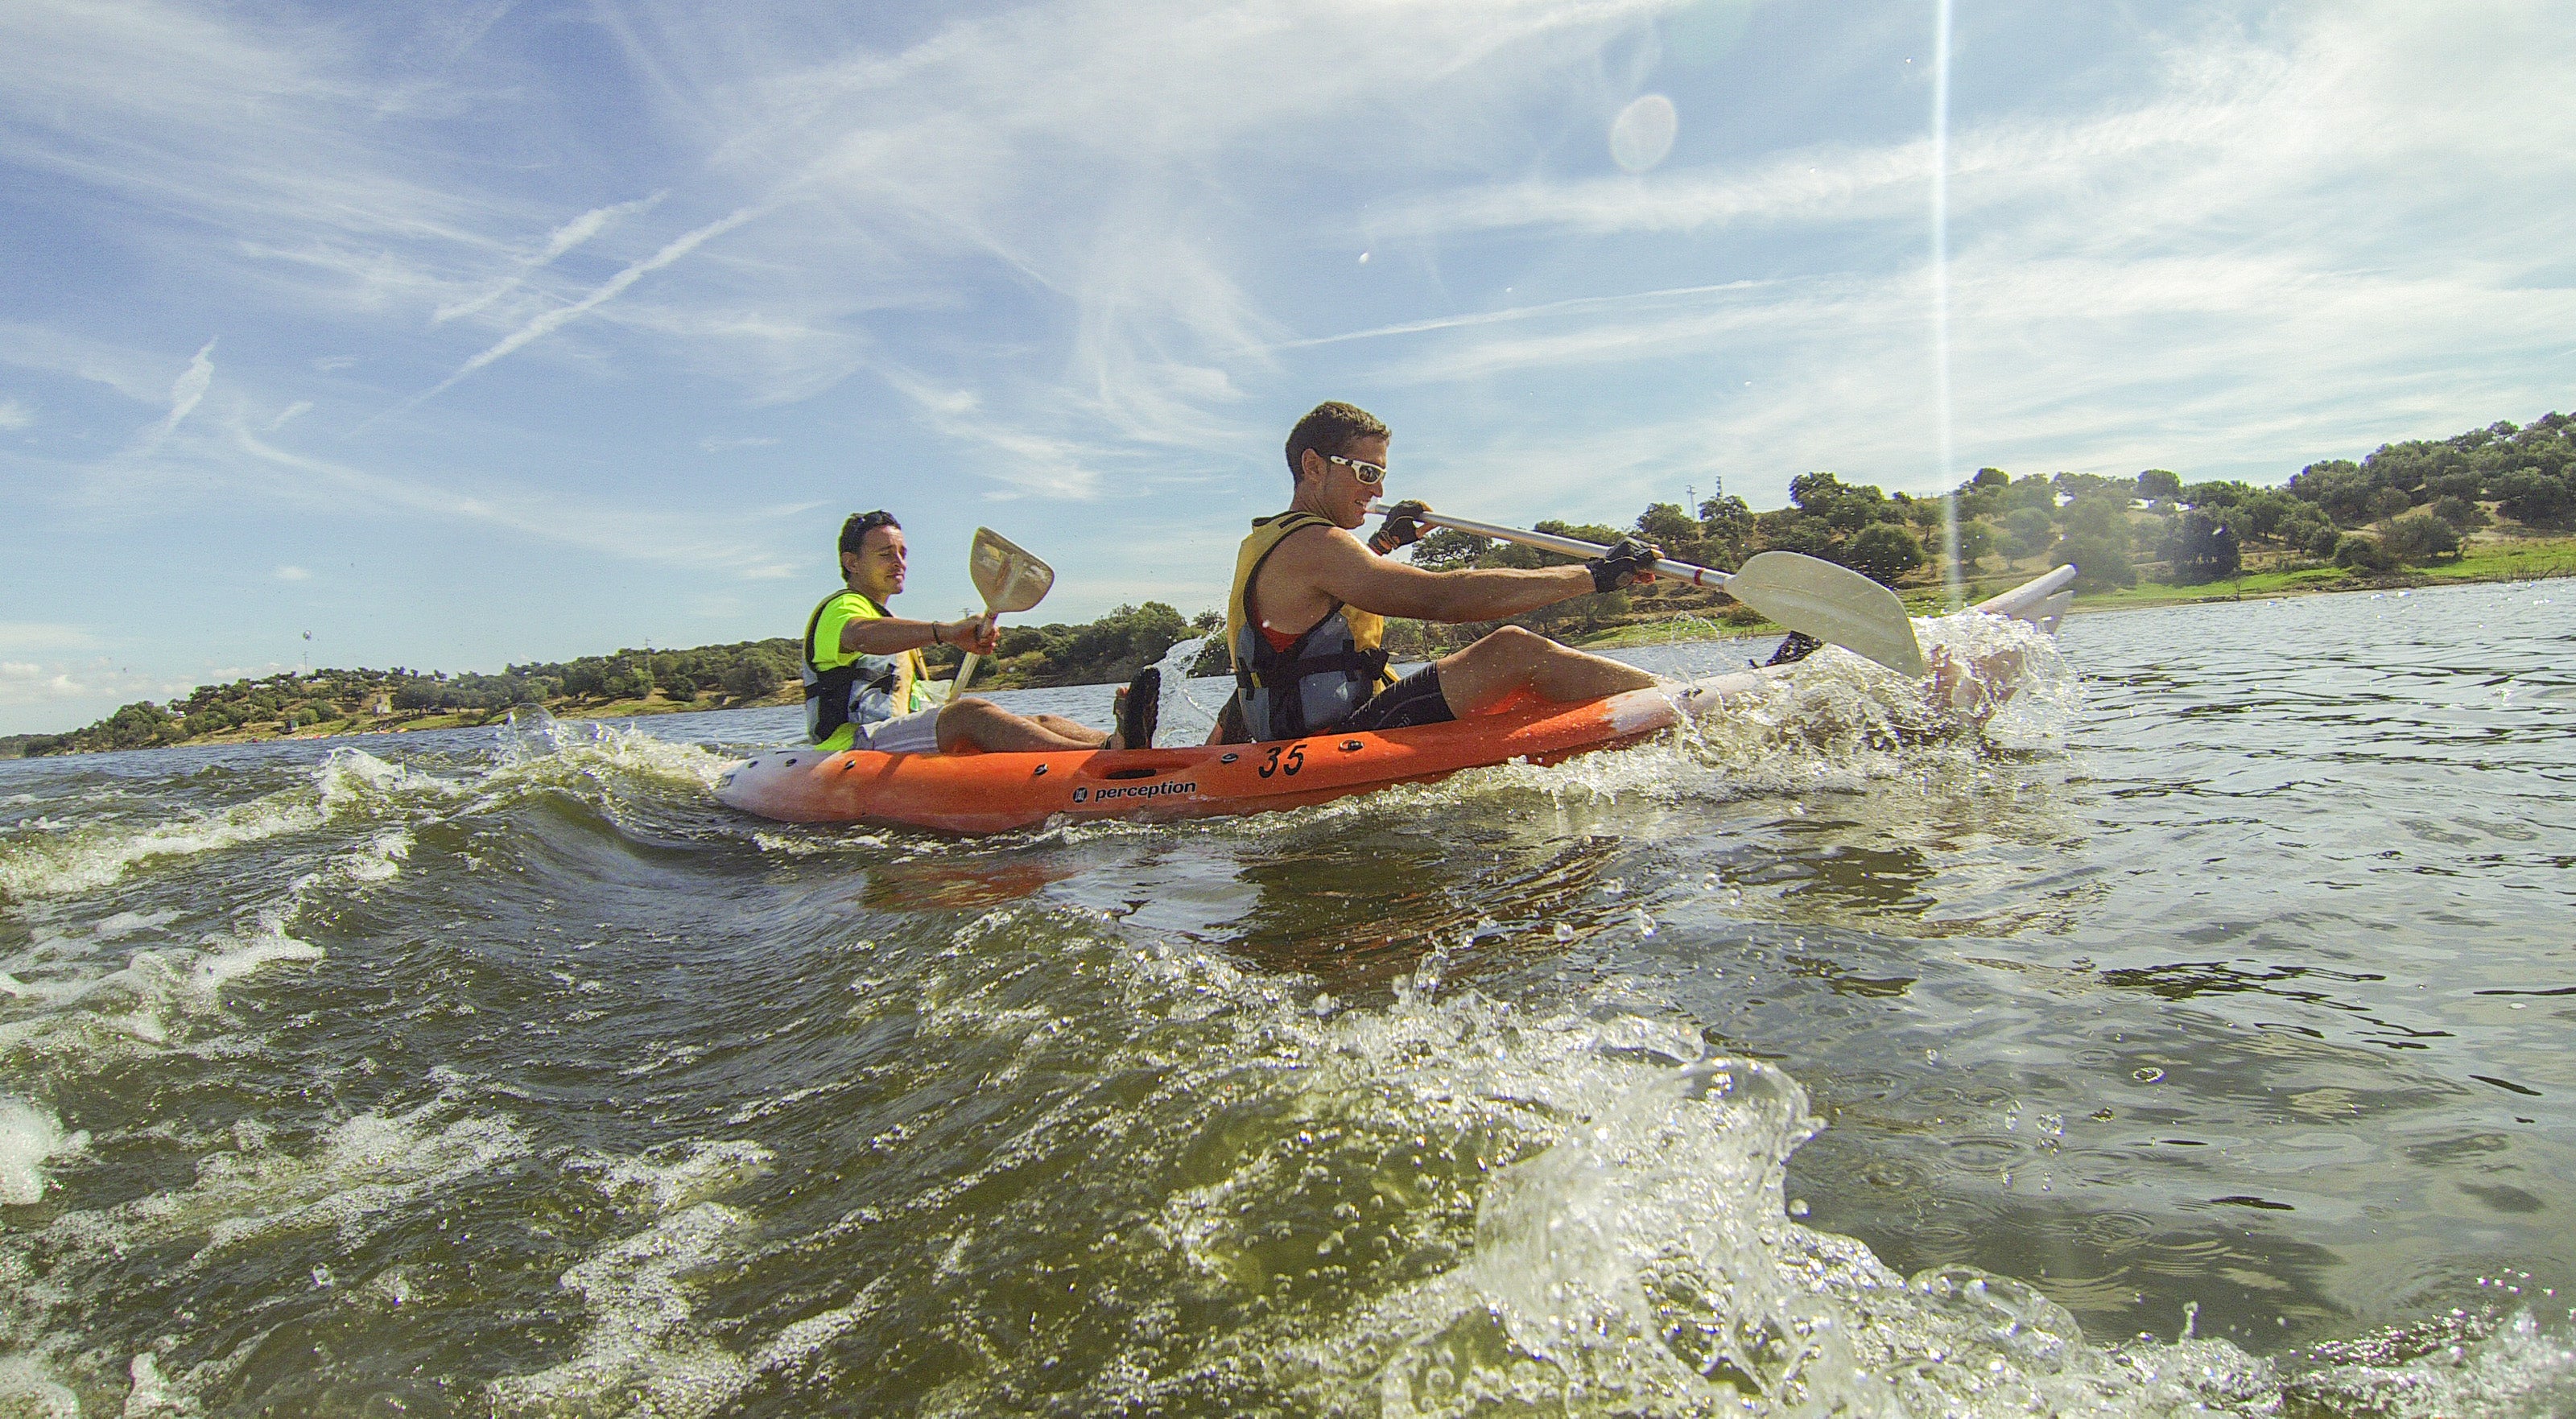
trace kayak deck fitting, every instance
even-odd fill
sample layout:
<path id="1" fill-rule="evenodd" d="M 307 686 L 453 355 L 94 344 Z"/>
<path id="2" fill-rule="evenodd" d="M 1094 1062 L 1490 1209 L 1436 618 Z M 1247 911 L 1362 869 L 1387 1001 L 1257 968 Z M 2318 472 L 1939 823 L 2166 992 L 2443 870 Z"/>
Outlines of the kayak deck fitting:
<path id="1" fill-rule="evenodd" d="M 1588 751 L 1620 747 L 1765 690 L 1778 672 L 1748 669 L 1568 704 L 1519 699 L 1458 721 L 1375 732 L 1339 732 L 1261 743 L 1108 751 L 891 754 L 856 748 L 827 754 L 805 745 L 765 751 L 722 775 L 715 796 L 728 806 L 782 822 L 880 822 L 959 834 L 986 834 L 1064 821 L 1122 818 L 1153 821 L 1266 812 L 1310 805 L 1397 784 L 1435 780 L 1465 769 L 1519 760 L 1546 765 Z M 2068 601 L 2074 567 L 2063 567 L 1981 604 L 1977 610 L 2053 628 Z"/>

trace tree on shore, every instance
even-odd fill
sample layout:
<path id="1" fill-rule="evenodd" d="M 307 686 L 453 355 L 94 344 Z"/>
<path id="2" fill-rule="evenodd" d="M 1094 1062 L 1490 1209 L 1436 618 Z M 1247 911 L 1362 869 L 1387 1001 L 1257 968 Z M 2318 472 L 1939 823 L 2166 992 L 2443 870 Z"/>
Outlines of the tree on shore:
<path id="1" fill-rule="evenodd" d="M 2241 538 L 2222 516 L 2195 507 L 2177 517 L 2164 545 L 2164 554 L 2177 584 L 2197 584 L 2235 576 L 2241 568 Z"/>
<path id="2" fill-rule="evenodd" d="M 1695 509 L 1650 502 L 1630 526 L 1677 558 L 1731 571 L 1762 550 L 1804 551 L 1887 581 L 1919 585 L 1939 574 L 1945 516 L 1956 510 L 1959 558 L 1970 567 L 1995 550 L 2015 562 L 2041 556 L 2080 566 L 2079 589 L 2134 586 L 2139 555 L 2167 562 L 2180 585 L 2234 576 L 2258 547 L 2371 575 L 2461 555 L 2465 538 L 2501 521 L 2508 532 L 2563 528 L 2576 521 L 2576 418 L 2553 412 L 2525 426 L 2502 421 L 2446 439 L 2387 443 L 2363 458 L 2312 461 L 2277 488 L 2230 480 L 2187 482 L 2174 471 L 2149 468 L 2128 479 L 2070 472 L 2017 475 L 1985 466 L 1945 497 L 1912 497 L 1815 469 L 1790 479 L 1787 506 L 1757 514 L 1739 497 L 1710 498 Z M 198 687 L 166 704 L 141 700 L 66 735 L 21 737 L 24 753 L 144 748 L 218 735 L 337 725 L 354 728 L 440 715 L 491 716 L 526 703 L 594 709 L 650 701 L 653 708 L 756 704 L 794 685 L 802 650 L 793 636 L 677 650 L 628 649 L 565 661 L 507 665 L 499 674 L 325 669 Z M 990 683 L 998 688 L 1121 680 L 1192 634 L 1218 638 L 1223 614 L 1148 601 L 1079 625 L 1006 626 Z M 1410 550 L 1416 565 L 1538 567 L 1572 559 L 1437 528 Z M 1636 604 L 1624 591 L 1577 598 L 1516 620 L 1555 635 L 1579 635 L 1620 624 Z M 1402 654 L 1436 653 L 1492 627 L 1425 628 L 1401 622 L 1389 630 Z M 1615 527 L 1546 521 L 1538 529 L 1607 544 L 1623 534 Z M 959 663 L 954 647 L 928 652 L 935 672 Z M 1212 643 L 1197 668 L 1221 668 L 1224 651 Z"/>

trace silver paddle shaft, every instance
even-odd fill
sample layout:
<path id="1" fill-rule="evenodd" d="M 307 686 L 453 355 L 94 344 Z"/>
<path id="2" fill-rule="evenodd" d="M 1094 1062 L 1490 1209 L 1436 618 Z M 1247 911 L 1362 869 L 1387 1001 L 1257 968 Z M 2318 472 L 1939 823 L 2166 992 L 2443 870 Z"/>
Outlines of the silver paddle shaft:
<path id="1" fill-rule="evenodd" d="M 1477 522 L 1435 513 L 1423 513 L 1416 520 L 1426 524 L 1588 559 L 1599 557 L 1612 550 L 1608 547 L 1573 538 Z M 1731 579 L 1729 574 L 1690 564 L 1660 558 L 1651 566 L 1656 575 L 1696 585 L 1723 589 Z M 1383 516 L 1388 509 L 1382 504 L 1371 504 L 1370 511 Z"/>

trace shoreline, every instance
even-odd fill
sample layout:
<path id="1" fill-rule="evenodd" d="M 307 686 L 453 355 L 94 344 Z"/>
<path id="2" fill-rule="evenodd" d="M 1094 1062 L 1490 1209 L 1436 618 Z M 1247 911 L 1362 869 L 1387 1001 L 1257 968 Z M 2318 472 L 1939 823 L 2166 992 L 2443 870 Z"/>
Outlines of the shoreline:
<path id="1" fill-rule="evenodd" d="M 2331 565 L 2261 571 L 2193 585 L 2143 581 L 2134 587 L 2079 591 L 2067 614 L 2075 615 L 2338 594 L 2576 578 L 2576 539 L 2552 538 L 2526 550 L 2505 542 L 2475 542 L 2473 551 L 2454 562 L 2361 576 Z M 1737 620 L 1691 612 L 1687 619 L 1635 623 L 1566 642 L 1582 649 L 1612 649 L 1703 640 L 1740 639 L 1784 634 L 1787 629 L 1762 618 Z M 1962 598 L 1969 605 L 2014 587 L 2047 567 L 1983 574 L 1963 581 Z M 1946 588 L 1935 585 L 1895 588 L 1910 615 L 1935 617 L 1948 613 Z"/>
<path id="2" fill-rule="evenodd" d="M 2450 564 L 2359 577 L 2333 566 L 2257 572 L 2191 587 L 2157 582 L 2080 594 L 2068 614 L 2072 615 L 2351 593 L 2576 578 L 2576 540 L 2551 539 L 2544 547 L 2506 551 L 2491 542 Z M 284 732 L 267 732 L 246 726 L 146 748 L 182 748 L 362 737 L 494 725 L 525 705 L 489 711 L 399 711 L 365 721 L 346 719 Z M 1683 612 L 1566 641 L 1580 649 L 1605 650 L 1778 635 L 1786 629 L 1767 621 Z M 758 700 L 712 703 L 671 701 L 657 691 L 645 699 L 581 702 L 570 697 L 535 705 L 557 720 L 649 719 L 663 715 L 788 706 L 798 703 L 802 692 L 793 686 Z M 1910 615 L 1937 616 L 1947 611 L 1943 588 L 1909 587 L 1898 591 Z M 1967 580 L 1962 593 L 1970 603 L 2015 585 L 2031 573 L 2010 570 Z M 32 735 L 0 739 L 0 758 L 21 758 L 13 741 L 50 736 Z M 55 758 L 135 749 L 70 750 L 36 757 Z"/>

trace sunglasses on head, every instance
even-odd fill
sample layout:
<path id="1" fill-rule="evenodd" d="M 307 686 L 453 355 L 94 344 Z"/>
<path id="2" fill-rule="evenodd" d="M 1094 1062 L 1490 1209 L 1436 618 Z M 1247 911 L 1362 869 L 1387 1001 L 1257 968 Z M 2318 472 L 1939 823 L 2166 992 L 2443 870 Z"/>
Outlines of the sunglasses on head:
<path id="1" fill-rule="evenodd" d="M 1361 485 L 1369 487 L 1380 486 L 1387 472 L 1386 466 L 1335 455 L 1325 455 L 1325 461 L 1346 467 Z"/>
<path id="2" fill-rule="evenodd" d="M 882 510 L 876 510 L 857 515 L 851 522 L 850 526 L 853 533 L 862 534 L 880 527 L 899 526 L 895 517 L 889 512 Z"/>

